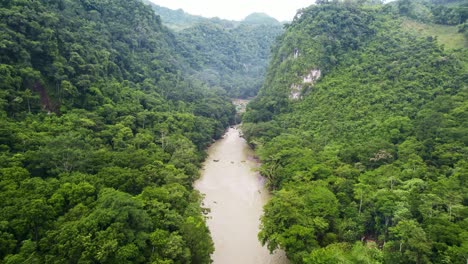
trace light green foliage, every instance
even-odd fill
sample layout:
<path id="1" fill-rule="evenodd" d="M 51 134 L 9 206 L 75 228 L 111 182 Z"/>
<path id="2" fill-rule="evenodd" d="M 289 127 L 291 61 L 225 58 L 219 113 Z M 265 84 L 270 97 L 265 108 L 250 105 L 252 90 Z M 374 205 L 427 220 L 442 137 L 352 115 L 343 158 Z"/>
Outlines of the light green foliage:
<path id="1" fill-rule="evenodd" d="M 468 128 L 466 113 L 467 84 L 465 50 L 446 50 L 433 38 L 428 38 L 402 30 L 401 22 L 407 20 L 394 11 L 395 4 L 409 4 L 407 11 L 413 13 L 412 1 L 402 1 L 385 5 L 370 5 L 344 1 L 325 1 L 319 5 L 301 10 L 276 45 L 266 81 L 258 96 L 247 108 L 244 118 L 245 135 L 256 150 L 262 162 L 260 171 L 266 178 L 271 189 L 275 190 L 273 199 L 266 205 L 259 239 L 271 249 L 283 248 L 293 263 L 465 263 L 467 258 L 460 253 L 465 248 L 466 210 L 466 161 L 468 157 L 466 132 Z M 290 99 L 291 86 L 303 83 L 303 77 L 313 70 L 321 70 L 322 75 L 315 84 L 303 87 L 300 99 Z M 324 197 L 329 197 L 329 207 L 336 211 L 330 221 L 314 222 L 316 209 Z"/>
<path id="2" fill-rule="evenodd" d="M 444 46 L 449 49 L 453 49 L 468 48 L 468 38 L 463 36 L 463 32 L 460 32 L 457 26 L 442 25 L 432 24 L 427 24 L 412 20 L 407 19 L 403 21 L 402 25 L 403 29 L 410 31 L 425 37 L 436 37 L 438 42 Z"/>
<path id="3" fill-rule="evenodd" d="M 390 233 L 394 236 L 395 240 L 391 241 L 387 246 L 386 244 L 386 249 L 394 246 L 399 245 L 398 253 L 395 253 L 396 250 L 390 252 L 388 258 L 392 259 L 396 259 L 400 262 L 409 263 L 427 263 L 430 261 L 427 257 L 430 251 L 430 244 L 427 240 L 426 235 L 423 229 L 413 219 L 408 221 L 402 221 L 398 223 L 395 227 L 392 227 Z"/>
<path id="4" fill-rule="evenodd" d="M 329 233 L 334 227 L 334 220 L 337 216 L 338 210 L 338 202 L 333 193 L 326 188 L 318 184 L 314 185 L 311 184 L 298 187 L 294 186 L 284 188 L 276 193 L 274 197 L 265 208 L 265 214 L 262 218 L 262 229 L 259 234 L 259 238 L 263 244 L 267 244 L 269 249 L 272 251 L 277 248 L 282 248 L 291 253 L 287 256 L 294 262 L 301 262 L 301 260 L 307 252 L 333 242 L 334 238 Z M 330 241 L 321 239 L 328 236 Z"/>
<path id="5" fill-rule="evenodd" d="M 336 243 L 320 249 L 312 251 L 311 254 L 304 259 L 304 263 L 308 263 L 313 264 L 313 263 L 322 264 L 330 263 L 349 264 L 355 263 L 376 264 L 382 263 L 381 261 L 382 257 L 380 252 L 375 245 L 366 246 L 361 243 L 357 242 L 353 245 L 342 243 Z"/>

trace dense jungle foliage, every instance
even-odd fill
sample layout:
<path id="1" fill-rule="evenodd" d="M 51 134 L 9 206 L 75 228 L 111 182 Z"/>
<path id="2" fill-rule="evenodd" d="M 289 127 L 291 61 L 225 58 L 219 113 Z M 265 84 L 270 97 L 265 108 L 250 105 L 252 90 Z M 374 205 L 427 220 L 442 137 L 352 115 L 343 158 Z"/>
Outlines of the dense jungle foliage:
<path id="1" fill-rule="evenodd" d="M 242 21 L 232 21 L 215 18 L 211 19 L 190 15 L 180 10 L 172 10 L 152 4 L 150 4 L 166 26 L 176 30 L 175 34 L 179 49 L 189 67 L 184 69 L 193 78 L 208 84 L 212 89 L 219 88 L 224 89 L 231 98 L 246 98 L 255 96 L 263 83 L 267 66 L 270 58 L 271 48 L 277 38 L 283 31 L 283 25 L 273 18 L 261 13 L 254 13 L 248 16 Z"/>
<path id="2" fill-rule="evenodd" d="M 209 263 L 213 247 L 200 206 L 200 198 L 190 185 L 197 178 L 200 163 L 204 157 L 204 150 L 232 121 L 234 109 L 225 93 L 208 88 L 198 81 L 192 81 L 183 73 L 184 61 L 176 50 L 175 37 L 162 24 L 151 8 L 136 0 L 2 0 L 0 7 L 0 263 Z"/>
<path id="3" fill-rule="evenodd" d="M 250 104 L 244 117 L 243 131 L 250 143 L 254 146 L 263 164 L 260 169 L 274 193 L 272 200 L 266 205 L 259 239 L 271 249 L 283 248 L 293 263 L 466 263 L 468 259 L 468 86 L 467 49 L 449 50 L 439 44 L 436 37 L 422 37 L 403 28 L 402 24 L 414 10 L 405 7 L 409 1 L 402 0 L 391 4 L 368 4 L 363 1 L 322 1 L 317 5 L 300 10 L 275 47 L 265 83 L 256 99 Z M 455 23 L 462 25 L 467 22 L 465 17 Z M 320 78 L 304 78 L 313 73 Z M 461 11 L 462 7 L 455 5 L 450 7 Z M 295 91 L 301 92 L 298 96 L 292 96 Z"/>
<path id="4" fill-rule="evenodd" d="M 252 20 L 247 20 L 239 25 L 232 28 L 229 28 L 221 24 L 214 22 L 201 23 L 182 31 L 177 35 L 181 46 L 182 53 L 192 67 L 193 71 L 192 77 L 200 80 L 206 83 L 212 87 L 219 87 L 225 90 L 231 98 L 246 98 L 255 96 L 263 83 L 267 67 L 270 57 L 271 47 L 277 38 L 283 31 L 283 27 L 280 23 L 270 24 L 257 23 L 251 16 Z"/>

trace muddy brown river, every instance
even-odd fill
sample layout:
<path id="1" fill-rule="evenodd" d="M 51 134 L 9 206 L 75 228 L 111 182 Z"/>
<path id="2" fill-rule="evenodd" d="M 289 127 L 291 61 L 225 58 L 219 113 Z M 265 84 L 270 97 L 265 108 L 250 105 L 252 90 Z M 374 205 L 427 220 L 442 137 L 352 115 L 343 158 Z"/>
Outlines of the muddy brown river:
<path id="1" fill-rule="evenodd" d="M 270 254 L 266 247 L 262 247 L 257 237 L 263 206 L 269 199 L 269 195 L 264 186 L 264 180 L 254 169 L 259 165 L 253 158 L 253 153 L 243 138 L 239 134 L 238 128 L 230 128 L 221 140 L 214 143 L 208 150 L 209 156 L 204 164 L 201 177 L 195 184 L 195 188 L 205 195 L 204 206 L 211 209 L 207 221 L 215 246 L 215 251 L 212 256 L 214 264 L 268 264 L 284 264 L 289 263 L 286 258 L 284 252 L 280 251 Z"/>

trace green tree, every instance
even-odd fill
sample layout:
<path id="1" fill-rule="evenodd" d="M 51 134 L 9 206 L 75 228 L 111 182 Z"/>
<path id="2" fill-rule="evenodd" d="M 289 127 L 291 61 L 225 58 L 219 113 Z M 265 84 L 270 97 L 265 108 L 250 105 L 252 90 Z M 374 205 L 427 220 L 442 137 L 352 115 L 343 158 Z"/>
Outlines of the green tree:
<path id="1" fill-rule="evenodd" d="M 430 252 L 430 243 L 427 239 L 426 234 L 419 224 L 413 220 L 399 222 L 396 226 L 391 228 L 390 231 L 395 240 L 386 247 L 386 255 L 387 261 L 392 261 L 393 257 L 391 255 L 395 254 L 395 250 L 398 254 L 396 260 L 400 263 L 429 263 L 428 256 Z"/>
<path id="2" fill-rule="evenodd" d="M 261 230 L 259 234 L 259 238 L 263 244 L 267 244 L 268 248 L 272 251 L 278 248 L 285 249 L 288 253 L 288 257 L 293 261 L 300 263 L 307 253 L 329 243 L 334 243 L 333 239 L 327 239 L 328 233 L 334 229 L 334 220 L 338 212 L 338 202 L 333 193 L 326 188 L 317 184 L 316 186 L 312 185 L 293 186 L 279 190 L 269 204 L 265 208 L 265 212 L 261 222 Z"/>

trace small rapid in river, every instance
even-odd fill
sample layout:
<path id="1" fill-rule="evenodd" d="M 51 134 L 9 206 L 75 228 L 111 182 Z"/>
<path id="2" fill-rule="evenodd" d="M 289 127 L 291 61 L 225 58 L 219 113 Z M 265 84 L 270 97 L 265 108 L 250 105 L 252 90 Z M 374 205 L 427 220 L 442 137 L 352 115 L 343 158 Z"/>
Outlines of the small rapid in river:
<path id="1" fill-rule="evenodd" d="M 280 251 L 270 254 L 266 247 L 262 247 L 257 237 L 259 230 L 260 218 L 262 214 L 264 205 L 268 200 L 270 196 L 264 185 L 264 179 L 253 169 L 259 165 L 254 159 L 252 151 L 246 142 L 240 135 L 238 128 L 230 128 L 226 133 L 223 138 L 214 143 L 208 150 L 209 155 L 202 171 L 202 176 L 195 184 L 195 188 L 205 195 L 204 206 L 210 209 L 207 222 L 215 245 L 215 251 L 212 256 L 214 264 L 284 264 L 288 262 L 284 252 Z"/>

